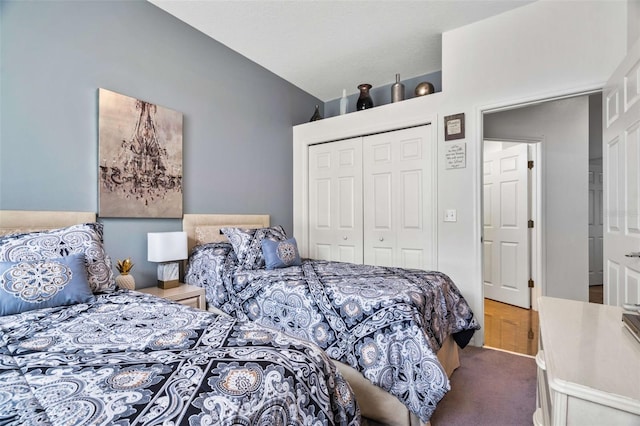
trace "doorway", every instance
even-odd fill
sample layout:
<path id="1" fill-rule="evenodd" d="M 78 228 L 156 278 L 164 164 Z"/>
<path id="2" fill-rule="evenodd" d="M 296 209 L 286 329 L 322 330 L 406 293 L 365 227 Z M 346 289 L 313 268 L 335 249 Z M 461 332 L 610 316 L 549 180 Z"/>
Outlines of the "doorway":
<path id="1" fill-rule="evenodd" d="M 537 348 L 537 298 L 541 295 L 584 301 L 589 301 L 589 279 L 593 269 L 589 256 L 590 250 L 597 250 L 598 241 L 588 242 L 588 231 L 593 212 L 590 208 L 589 197 L 589 163 L 594 158 L 589 146 L 602 147 L 602 98 L 600 93 L 591 92 L 562 98 L 521 105 L 517 105 L 483 112 L 483 139 L 502 140 L 539 141 L 541 163 L 539 183 L 539 217 L 534 218 L 534 229 L 538 236 L 537 247 L 532 251 L 538 256 L 539 268 L 532 268 L 534 286 L 529 308 L 521 306 L 523 321 L 515 321 L 508 317 L 498 317 L 485 300 L 485 343 L 508 350 L 519 351 L 513 344 L 514 336 L 525 336 L 533 342 L 525 342 L 524 347 Z M 483 278 L 487 267 L 487 259 L 483 251 Z M 486 200 L 482 196 L 483 214 L 486 214 Z M 514 308 L 514 304 L 507 302 L 505 307 Z M 486 298 L 491 296 L 484 288 Z"/>
<path id="2" fill-rule="evenodd" d="M 533 355 L 537 352 L 538 332 L 538 312 L 531 308 L 532 299 L 537 299 L 528 284 L 537 281 L 539 267 L 538 240 L 535 225 L 539 216 L 539 171 L 542 167 L 538 148 L 541 141 L 505 140 L 494 140 L 484 139 L 483 144 L 483 276 L 485 345 L 513 352 Z"/>

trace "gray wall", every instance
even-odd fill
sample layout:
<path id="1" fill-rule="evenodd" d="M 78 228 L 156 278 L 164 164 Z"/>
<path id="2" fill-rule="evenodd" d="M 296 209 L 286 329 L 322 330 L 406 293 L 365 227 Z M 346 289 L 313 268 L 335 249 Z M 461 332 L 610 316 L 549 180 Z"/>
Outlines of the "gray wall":
<path id="1" fill-rule="evenodd" d="M 603 115 L 602 100 L 602 93 L 598 93 L 589 96 L 589 160 L 599 160 L 601 165 L 603 153 L 602 155 L 603 143 L 603 126 L 602 119 Z"/>
<path id="2" fill-rule="evenodd" d="M 281 224 L 292 233 L 292 126 L 307 121 L 320 101 L 145 1 L 126 1 L 67 1 L 45 2 L 3 1 L 0 5 L 0 64 L 2 68 L 0 79 L 0 209 L 97 211 L 98 139 L 97 89 L 104 88 L 164 106 L 183 113 L 184 213 L 267 213 L 274 224 Z M 108 253 L 114 260 L 130 256 L 136 265 L 132 271 L 139 288 L 155 285 L 155 265 L 146 261 L 146 233 L 181 230 L 181 219 L 119 219 L 99 218 L 105 226 L 105 242 Z"/>

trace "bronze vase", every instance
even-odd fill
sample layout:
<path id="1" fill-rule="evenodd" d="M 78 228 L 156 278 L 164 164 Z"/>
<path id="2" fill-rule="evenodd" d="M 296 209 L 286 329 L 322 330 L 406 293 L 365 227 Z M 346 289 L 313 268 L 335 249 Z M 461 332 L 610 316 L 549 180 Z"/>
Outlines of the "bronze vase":
<path id="1" fill-rule="evenodd" d="M 361 84 L 356 87 L 360 90 L 360 94 L 356 105 L 358 110 L 363 110 L 373 108 L 374 105 L 371 97 L 369 91 L 373 87 L 369 84 Z"/>

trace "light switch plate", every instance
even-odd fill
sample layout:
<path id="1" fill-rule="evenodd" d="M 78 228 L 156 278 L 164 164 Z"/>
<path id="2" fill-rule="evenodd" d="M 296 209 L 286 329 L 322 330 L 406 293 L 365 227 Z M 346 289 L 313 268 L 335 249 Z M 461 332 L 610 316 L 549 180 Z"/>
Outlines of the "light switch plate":
<path id="1" fill-rule="evenodd" d="M 446 211 L 445 209 L 444 220 L 446 222 L 456 222 L 457 220 L 457 211 L 454 209 L 447 209 Z"/>

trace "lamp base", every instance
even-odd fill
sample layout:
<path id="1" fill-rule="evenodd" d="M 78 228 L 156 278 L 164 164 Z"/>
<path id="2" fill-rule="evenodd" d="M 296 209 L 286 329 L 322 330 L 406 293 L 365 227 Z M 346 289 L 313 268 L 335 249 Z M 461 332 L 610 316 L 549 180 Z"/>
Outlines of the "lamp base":
<path id="1" fill-rule="evenodd" d="M 162 289 L 166 289 L 178 287 L 180 285 L 179 278 L 179 263 L 175 262 L 167 262 L 165 263 L 160 263 L 158 266 L 158 287 Z"/>
<path id="2" fill-rule="evenodd" d="M 162 289 L 167 289 L 179 287 L 180 283 L 178 279 L 174 279 L 176 280 L 163 281 L 159 280 L 157 282 L 157 286 Z"/>

